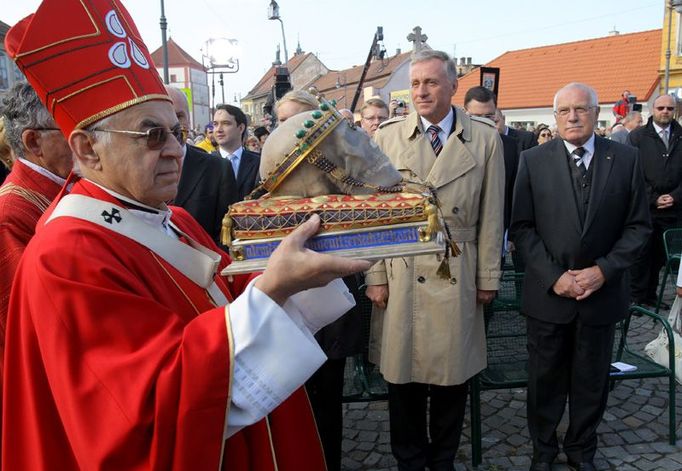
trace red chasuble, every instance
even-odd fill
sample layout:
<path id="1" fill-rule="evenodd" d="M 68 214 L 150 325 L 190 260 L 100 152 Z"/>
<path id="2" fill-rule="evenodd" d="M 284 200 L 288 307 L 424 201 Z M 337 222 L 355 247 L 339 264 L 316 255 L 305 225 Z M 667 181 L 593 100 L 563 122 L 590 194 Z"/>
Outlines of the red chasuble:
<path id="1" fill-rule="evenodd" d="M 59 217 L 44 225 L 42 219 L 18 269 L 10 305 L 7 330 L 5 398 L 2 426 L 6 432 L 2 446 L 2 463 L 5 470 L 79 469 L 124 470 L 218 470 L 222 453 L 224 470 L 317 470 L 326 469 L 306 395 L 299 389 L 266 419 L 244 429 L 224 443 L 222 439 L 229 401 L 232 342 L 225 320 L 225 308 L 216 308 L 203 290 L 147 248 L 130 239 L 89 222 L 71 217 Z M 184 233 L 215 251 L 220 250 L 184 209 L 173 208 L 173 221 Z M 71 192 L 115 203 L 110 195 L 88 182 L 79 181 Z M 218 276 L 215 281 L 229 299 L 240 293 L 249 279 L 237 276 L 229 286 Z"/>
<path id="2" fill-rule="evenodd" d="M 53 199 L 57 196 L 61 187 L 55 182 L 35 171 L 20 161 L 16 161 L 11 172 L 0 189 L 0 404 L 1 400 L 3 362 L 8 303 L 12 282 L 21 257 L 29 241 L 34 235 L 36 224 Z"/>

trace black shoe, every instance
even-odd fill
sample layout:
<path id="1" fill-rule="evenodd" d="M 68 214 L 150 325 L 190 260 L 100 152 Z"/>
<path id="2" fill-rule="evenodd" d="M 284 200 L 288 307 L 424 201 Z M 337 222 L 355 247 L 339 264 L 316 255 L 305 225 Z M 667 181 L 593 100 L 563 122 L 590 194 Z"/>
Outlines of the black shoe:
<path id="1" fill-rule="evenodd" d="M 533 461 L 529 469 L 529 471 L 551 471 L 552 467 L 552 463 L 549 462 Z"/>
<path id="2" fill-rule="evenodd" d="M 591 461 L 587 462 L 573 463 L 575 462 L 568 461 L 568 467 L 573 471 L 596 471 L 596 467 L 594 465 Z"/>

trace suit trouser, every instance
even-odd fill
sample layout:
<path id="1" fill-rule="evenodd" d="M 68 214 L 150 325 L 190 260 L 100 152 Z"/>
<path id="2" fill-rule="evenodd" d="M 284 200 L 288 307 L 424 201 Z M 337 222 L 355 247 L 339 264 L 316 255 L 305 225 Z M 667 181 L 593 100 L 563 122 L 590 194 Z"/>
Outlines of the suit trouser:
<path id="1" fill-rule="evenodd" d="M 345 363 L 346 358 L 328 359 L 305 384 L 306 390 L 308 394 L 323 448 L 328 471 L 340 471 L 341 457 L 342 427 L 343 423 L 342 408 L 342 399 Z"/>
<path id="2" fill-rule="evenodd" d="M 592 461 L 597 448 L 597 428 L 603 416 L 608 396 L 610 364 L 616 324 L 598 325 L 586 325 L 577 318 L 567 324 L 555 324 L 528 317 L 527 326 L 529 360 L 528 364 L 529 380 L 528 385 L 527 408 L 529 430 L 533 445 L 534 460 L 552 462 L 559 452 L 556 429 L 564 413 L 567 397 L 569 405 L 569 426 L 564 439 L 563 448 L 568 458 L 574 462 Z"/>
<path id="3" fill-rule="evenodd" d="M 451 386 L 441 386 L 416 383 L 398 384 L 388 383 L 390 430 L 392 452 L 398 462 L 398 470 L 403 471 L 424 470 L 427 465 L 431 471 L 452 470 L 462 431 L 468 387 L 467 383 Z M 430 403 L 428 409 L 428 436 L 427 433 L 427 400 L 430 396 Z"/>

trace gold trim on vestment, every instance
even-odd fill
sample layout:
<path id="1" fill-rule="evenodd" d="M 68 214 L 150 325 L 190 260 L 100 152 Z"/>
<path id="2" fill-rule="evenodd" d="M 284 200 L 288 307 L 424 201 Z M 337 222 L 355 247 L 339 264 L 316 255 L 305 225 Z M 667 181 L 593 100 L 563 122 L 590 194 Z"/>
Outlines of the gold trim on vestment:
<path id="1" fill-rule="evenodd" d="M 37 192 L 36 192 L 10 182 L 0 187 L 0 196 L 11 195 L 16 195 L 24 199 L 38 208 L 42 213 L 45 212 L 51 201 L 43 195 Z"/>
<path id="2" fill-rule="evenodd" d="M 274 469 L 276 471 L 278 471 L 278 468 L 276 454 L 274 447 L 274 445 L 268 416 L 264 418 L 268 434 L 272 456 Z"/>
<path id="3" fill-rule="evenodd" d="M 229 303 L 225 306 L 224 313 L 228 341 L 229 359 L 229 368 L 227 400 L 226 407 L 221 450 L 218 470 L 221 470 L 223 465 L 225 445 L 227 441 L 224 436 L 228 426 L 228 419 L 232 396 L 232 384 L 234 376 L 234 365 L 235 361 L 234 356 L 234 339 L 231 327 L 229 307 L 230 307 Z"/>
<path id="4" fill-rule="evenodd" d="M 101 32 L 97 24 L 94 20 L 92 15 L 82 0 L 79 1 L 85 10 L 91 22 L 95 29 L 94 33 L 66 38 L 56 42 L 45 45 L 33 50 L 24 52 L 16 55 L 15 60 L 20 58 L 49 48 L 67 42 L 74 40 L 86 38 L 99 36 Z"/>
<path id="5" fill-rule="evenodd" d="M 196 306 L 185 292 L 180 286 L 175 279 L 166 268 L 161 261 L 154 252 L 150 250 L 150 253 L 157 262 L 168 276 L 188 302 L 194 309 L 197 315 L 201 313 L 197 306 Z"/>

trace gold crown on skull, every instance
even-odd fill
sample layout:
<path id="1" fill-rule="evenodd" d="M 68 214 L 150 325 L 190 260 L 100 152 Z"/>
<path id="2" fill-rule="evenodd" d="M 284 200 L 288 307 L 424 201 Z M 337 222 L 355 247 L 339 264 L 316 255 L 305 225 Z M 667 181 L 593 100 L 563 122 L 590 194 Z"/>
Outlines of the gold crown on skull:
<path id="1" fill-rule="evenodd" d="M 340 123 L 344 122 L 344 117 L 337 111 L 335 100 L 327 101 L 314 87 L 307 90 L 316 98 L 319 104 L 318 109 L 313 111 L 311 115 L 312 119 L 308 119 L 303 122 L 303 128 L 296 131 L 295 136 L 298 140 L 294 147 L 265 179 L 261 186 L 270 193 L 281 184 L 286 178 Z"/>

